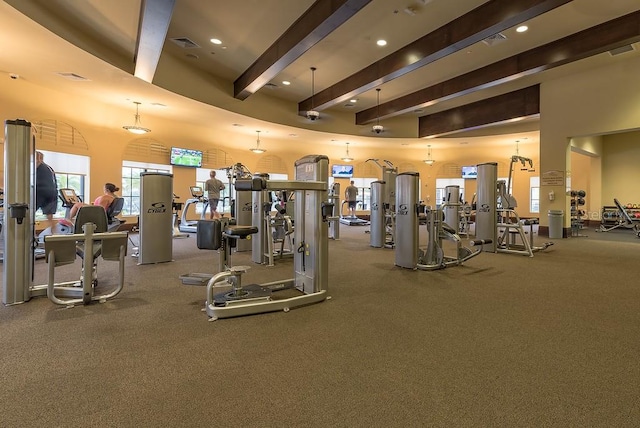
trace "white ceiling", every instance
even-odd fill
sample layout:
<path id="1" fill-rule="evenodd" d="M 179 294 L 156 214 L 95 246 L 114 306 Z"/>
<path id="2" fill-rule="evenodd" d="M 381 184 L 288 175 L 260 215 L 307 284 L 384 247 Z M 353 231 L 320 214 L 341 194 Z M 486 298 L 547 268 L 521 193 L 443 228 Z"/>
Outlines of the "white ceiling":
<path id="1" fill-rule="evenodd" d="M 314 2 L 310 0 L 260 0 L 224 1 L 176 0 L 167 38 L 187 37 L 202 47 L 186 50 L 167 39 L 153 85 L 132 76 L 140 12 L 140 0 L 6 0 L 0 3 L 0 72 L 20 74 L 18 81 L 0 80 L 0 89 L 6 102 L 25 103 L 14 91 L 19 84 L 26 94 L 47 87 L 47 98 L 42 102 L 59 104 L 61 112 L 75 110 L 82 119 L 93 126 L 120 127 L 133 116 L 133 101 L 140 101 L 143 124 L 154 129 L 162 129 L 162 121 L 172 120 L 192 123 L 228 142 L 243 141 L 259 129 L 263 138 L 289 143 L 294 139 L 309 144 L 342 144 L 346 141 L 373 147 L 396 145 L 458 144 L 461 138 L 480 144 L 485 141 L 512 143 L 516 138 L 538 143 L 537 120 L 491 128 L 434 140 L 417 139 L 418 116 L 433 113 L 525 87 L 564 75 L 638 55 L 638 50 L 615 57 L 602 54 L 512 82 L 423 108 L 420 114 L 410 113 L 383 122 L 389 132 L 381 137 L 373 137 L 368 126 L 355 126 L 355 112 L 376 106 L 376 90 L 370 90 L 357 96 L 354 107 L 337 106 L 322 112 L 323 120 L 313 124 L 297 115 L 297 104 L 311 95 L 311 66 L 317 67 L 314 92 L 322 90 L 484 3 L 480 0 L 374 0 L 344 24 L 311 48 L 272 80 L 273 86 L 264 87 L 244 101 L 233 99 L 233 82 Z M 502 32 L 508 40 L 493 46 L 479 43 L 380 86 L 381 103 L 390 100 L 640 9 L 639 0 L 575 0 L 527 22 L 530 30 L 519 35 L 513 28 Z M 58 76 L 56 72 L 70 72 L 89 78 L 87 82 L 72 81 Z M 380 37 L 389 43 L 383 49 L 374 43 Z M 214 45 L 208 41 L 214 37 L 222 39 L 223 45 Z M 283 80 L 291 81 L 291 86 L 281 85 Z"/>

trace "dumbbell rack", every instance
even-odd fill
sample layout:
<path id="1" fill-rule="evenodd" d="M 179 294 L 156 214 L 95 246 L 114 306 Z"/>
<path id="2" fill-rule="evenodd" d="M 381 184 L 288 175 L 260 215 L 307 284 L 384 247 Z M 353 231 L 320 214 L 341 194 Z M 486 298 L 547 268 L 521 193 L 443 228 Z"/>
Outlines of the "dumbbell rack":
<path id="1" fill-rule="evenodd" d="M 580 233 L 584 226 L 584 219 L 583 221 L 584 211 L 580 207 L 584 206 L 585 202 L 584 197 L 586 196 L 586 192 L 582 190 L 575 191 L 573 189 L 570 193 L 571 197 L 571 237 L 588 237 Z"/>

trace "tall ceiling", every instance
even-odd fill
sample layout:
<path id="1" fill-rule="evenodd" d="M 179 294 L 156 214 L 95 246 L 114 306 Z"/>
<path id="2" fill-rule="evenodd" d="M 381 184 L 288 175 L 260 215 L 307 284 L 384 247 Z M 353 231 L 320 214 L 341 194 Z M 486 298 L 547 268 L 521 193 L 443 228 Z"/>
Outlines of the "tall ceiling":
<path id="1" fill-rule="evenodd" d="M 551 79 L 640 55 L 638 48 L 615 56 L 609 50 L 633 46 L 640 40 L 639 0 L 296 0 L 201 1 L 197 0 L 80 0 L 6 0 L 0 6 L 0 71 L 17 74 L 33 83 L 84 96 L 93 101 L 134 110 L 132 102 L 139 101 L 143 118 L 172 118 L 212 127 L 215 122 L 219 133 L 244 135 L 259 128 L 282 140 L 301 133 L 307 142 L 354 141 L 364 145 L 415 144 L 502 135 L 537 137 L 538 117 L 536 113 L 501 121 L 497 101 L 481 101 L 537 85 Z M 451 123 L 437 140 L 426 140 L 428 123 L 444 124 L 457 114 L 479 115 L 489 116 L 480 123 Z M 134 76 L 143 66 L 151 70 L 150 83 Z M 313 122 L 304 115 L 311 108 L 320 112 L 320 118 Z M 104 127 L 121 123 L 123 118 L 102 118 Z M 89 79 L 83 82 L 59 76 L 60 71 Z M 385 132 L 374 134 L 371 125 L 382 124 Z M 518 25 L 529 26 L 526 32 L 516 32 Z M 384 47 L 375 44 L 380 39 L 388 41 Z M 222 44 L 211 43 L 216 37 Z"/>

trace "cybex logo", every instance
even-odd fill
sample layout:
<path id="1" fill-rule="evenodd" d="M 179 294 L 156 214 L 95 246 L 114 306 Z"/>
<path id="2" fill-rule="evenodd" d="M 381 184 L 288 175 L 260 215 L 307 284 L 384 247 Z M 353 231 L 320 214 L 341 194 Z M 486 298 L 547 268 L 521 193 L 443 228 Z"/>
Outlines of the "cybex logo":
<path id="1" fill-rule="evenodd" d="M 377 211 L 379 209 L 379 205 L 376 201 L 376 203 L 372 203 L 372 208 L 370 208 L 374 211 Z"/>
<path id="2" fill-rule="evenodd" d="M 406 204 L 402 204 L 400 205 L 399 205 L 397 214 L 400 215 L 408 215 L 408 207 Z"/>
<path id="3" fill-rule="evenodd" d="M 152 214 L 166 213 L 166 207 L 164 203 L 165 202 L 156 202 L 151 204 L 151 206 L 147 211 L 147 213 Z"/>
<path id="4" fill-rule="evenodd" d="M 251 203 L 245 203 L 243 207 L 242 206 L 242 211 L 244 212 L 248 212 L 252 211 L 253 207 L 253 204 Z"/>
<path id="5" fill-rule="evenodd" d="M 486 204 L 482 204 L 480 208 L 480 212 L 490 212 L 490 205 L 485 203 Z"/>

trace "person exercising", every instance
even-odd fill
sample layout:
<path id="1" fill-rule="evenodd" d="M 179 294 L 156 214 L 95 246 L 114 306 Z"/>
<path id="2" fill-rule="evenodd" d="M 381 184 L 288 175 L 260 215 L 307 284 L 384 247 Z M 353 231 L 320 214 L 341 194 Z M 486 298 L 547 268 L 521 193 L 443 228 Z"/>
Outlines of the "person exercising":
<path id="1" fill-rule="evenodd" d="M 348 206 L 350 217 L 355 218 L 356 216 L 355 214 L 358 191 L 357 187 L 354 186 L 354 181 L 351 181 L 349 186 L 346 187 L 345 192 L 345 199 L 348 203 Z"/>
<path id="2" fill-rule="evenodd" d="M 104 193 L 96 198 L 93 203 L 93 205 L 99 205 L 103 207 L 106 211 L 113 202 L 118 196 L 115 192 L 119 191 L 121 189 L 112 183 L 105 183 L 104 188 Z M 76 215 L 78 210 L 83 206 L 87 206 L 88 204 L 81 202 L 76 202 L 71 208 L 69 212 L 69 220 L 73 219 Z"/>
<path id="3" fill-rule="evenodd" d="M 212 170 L 210 173 L 210 179 L 205 182 L 205 190 L 207 194 L 209 202 L 210 212 L 210 219 L 219 218 L 222 216 L 217 212 L 217 207 L 219 202 L 220 196 L 220 191 L 225 189 L 225 185 L 220 180 L 216 178 L 216 171 Z"/>

